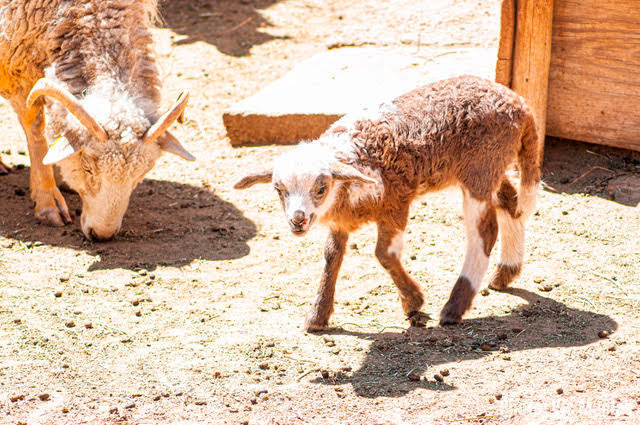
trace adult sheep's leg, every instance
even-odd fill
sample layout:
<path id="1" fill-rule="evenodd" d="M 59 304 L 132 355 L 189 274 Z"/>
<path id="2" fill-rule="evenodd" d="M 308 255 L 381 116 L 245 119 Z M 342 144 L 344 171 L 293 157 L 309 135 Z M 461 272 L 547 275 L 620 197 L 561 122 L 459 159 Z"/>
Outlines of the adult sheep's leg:
<path id="1" fill-rule="evenodd" d="M 418 283 L 407 274 L 400 261 L 403 244 L 404 229 L 400 229 L 389 223 L 382 222 L 378 224 L 378 237 L 375 254 L 381 265 L 385 268 L 392 278 L 399 291 L 402 306 L 405 313 L 410 321 L 412 326 L 424 326 L 429 316 L 419 311 L 424 303 L 424 295 Z"/>
<path id="2" fill-rule="evenodd" d="M 320 284 L 314 304 L 305 321 L 305 331 L 317 331 L 325 329 L 332 314 L 334 301 L 335 287 L 340 267 L 342 263 L 348 238 L 348 233 L 331 229 L 326 242 L 324 251 L 325 265 Z"/>
<path id="3" fill-rule="evenodd" d="M 479 289 L 484 275 L 488 266 L 490 253 L 495 243 L 498 232 L 498 226 L 495 207 L 491 203 L 473 198 L 468 191 L 463 190 L 464 198 L 464 217 L 467 240 L 467 250 L 462 271 L 454 286 L 449 299 L 441 312 L 440 324 L 443 325 L 459 323 L 463 315 L 470 307 L 475 296 Z"/>
<path id="4" fill-rule="evenodd" d="M 0 175 L 4 175 L 8 174 L 9 170 L 9 167 L 5 164 L 2 161 L 1 156 L 0 159 Z"/>
<path id="5" fill-rule="evenodd" d="M 44 112 L 41 106 L 36 104 L 33 108 L 21 111 L 17 111 L 24 131 L 27 138 L 28 147 L 31 165 L 30 176 L 31 198 L 35 203 L 35 216 L 42 223 L 54 226 L 62 226 L 72 222 L 64 198 L 56 186 L 52 165 L 44 165 L 42 162 L 48 148 L 44 136 Z"/>

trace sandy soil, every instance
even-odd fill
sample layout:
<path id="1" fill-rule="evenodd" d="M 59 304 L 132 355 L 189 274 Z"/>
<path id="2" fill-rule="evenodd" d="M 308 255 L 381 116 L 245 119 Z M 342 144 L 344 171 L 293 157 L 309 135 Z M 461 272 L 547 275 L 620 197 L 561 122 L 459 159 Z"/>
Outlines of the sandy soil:
<path id="1" fill-rule="evenodd" d="M 289 235 L 275 195 L 264 187 L 237 193 L 230 188 L 235 179 L 291 147 L 230 148 L 221 122 L 221 111 L 287 72 L 298 62 L 333 45 L 371 45 L 416 50 L 419 41 L 423 53 L 478 46 L 495 55 L 499 1 L 443 0 L 355 0 L 351 2 L 311 0 L 174 0 L 163 6 L 164 23 L 155 32 L 168 105 L 184 87 L 193 93 L 185 124 L 173 130 L 199 159 L 189 164 L 169 155 L 163 158 L 135 192 L 119 238 L 100 245 L 83 240 L 77 222 L 63 229 L 38 226 L 28 196 L 28 156 L 16 118 L 5 103 L 0 103 L 1 151 L 14 172 L 0 178 L 0 402 L 0 423 L 89 423 L 112 424 L 165 423 L 334 424 L 523 423 L 640 423 L 640 301 L 638 231 L 640 224 L 640 159 L 638 154 L 549 139 L 538 211 L 529 221 L 525 270 L 509 292 L 480 296 L 460 327 L 408 329 L 392 282 L 374 258 L 375 230 L 369 226 L 353 235 L 340 278 L 332 329 L 323 334 L 305 334 L 301 328 L 319 280 L 324 229 L 316 229 L 303 240 Z M 403 262 L 429 296 L 424 310 L 437 317 L 461 266 L 464 244 L 459 192 L 449 191 L 428 196 L 413 206 Z M 71 209 L 81 208 L 77 195 L 66 194 Z"/>

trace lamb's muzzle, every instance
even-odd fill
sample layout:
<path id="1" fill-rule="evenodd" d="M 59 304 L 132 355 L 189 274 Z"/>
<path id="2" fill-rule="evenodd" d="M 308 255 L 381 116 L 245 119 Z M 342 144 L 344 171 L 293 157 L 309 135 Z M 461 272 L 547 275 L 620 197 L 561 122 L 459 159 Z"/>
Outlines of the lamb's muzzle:
<path id="1" fill-rule="evenodd" d="M 490 284 L 493 289 L 504 289 L 520 273 L 524 255 L 524 222 L 534 210 L 537 187 L 540 180 L 540 153 L 533 114 L 521 97 L 502 85 L 472 76 L 463 76 L 433 83 L 398 97 L 391 102 L 342 118 L 317 140 L 301 144 L 277 159 L 272 170 L 253 173 L 240 180 L 234 187 L 243 189 L 258 183 L 272 182 L 279 196 L 288 222 L 294 234 L 304 234 L 314 220 L 330 227 L 330 233 L 325 246 L 325 266 L 316 300 L 305 324 L 306 330 L 321 330 L 327 326 L 332 313 L 335 284 L 349 234 L 367 222 L 376 222 L 378 229 L 376 257 L 392 278 L 399 292 L 403 310 L 413 325 L 422 325 L 427 316 L 420 312 L 425 297 L 420 287 L 401 265 L 402 238 L 405 232 L 411 202 L 421 195 L 453 185 L 461 187 L 463 193 L 467 251 L 462 269 L 447 303 L 441 313 L 440 324 L 458 323 L 469 308 L 480 287 L 489 262 L 489 256 L 499 234 L 502 241 L 500 262 Z M 514 163 L 521 174 L 518 190 L 513 187 L 506 173 Z"/>

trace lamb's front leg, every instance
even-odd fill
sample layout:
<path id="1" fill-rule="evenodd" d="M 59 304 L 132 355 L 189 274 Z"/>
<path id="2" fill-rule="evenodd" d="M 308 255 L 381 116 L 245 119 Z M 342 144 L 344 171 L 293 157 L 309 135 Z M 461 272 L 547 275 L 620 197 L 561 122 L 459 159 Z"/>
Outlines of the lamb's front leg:
<path id="1" fill-rule="evenodd" d="M 399 291 L 402 306 L 405 313 L 410 321 L 412 326 L 424 326 L 429 316 L 421 312 L 420 309 L 424 302 L 424 295 L 418 283 L 407 274 L 400 261 L 403 244 L 404 229 L 400 229 L 393 225 L 388 223 L 378 223 L 378 237 L 375 254 L 381 265 L 385 268 L 392 278 Z"/>
<path id="2" fill-rule="evenodd" d="M 325 265 L 320 284 L 314 304 L 305 321 L 305 330 L 309 332 L 322 330 L 326 328 L 333 311 L 334 298 L 336 281 L 338 276 L 339 270 L 343 260 L 348 239 L 348 233 L 341 231 L 331 229 L 326 241 L 324 251 Z"/>

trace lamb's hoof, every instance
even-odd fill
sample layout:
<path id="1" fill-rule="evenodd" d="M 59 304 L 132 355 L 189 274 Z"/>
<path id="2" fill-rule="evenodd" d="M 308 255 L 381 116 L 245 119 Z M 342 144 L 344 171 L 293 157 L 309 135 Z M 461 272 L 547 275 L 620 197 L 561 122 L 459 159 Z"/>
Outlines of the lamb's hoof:
<path id="1" fill-rule="evenodd" d="M 499 291 L 505 291 L 508 287 L 511 282 L 520 274 L 521 268 L 521 264 L 511 266 L 509 265 L 499 264 L 490 281 L 489 288 Z"/>
<path id="2" fill-rule="evenodd" d="M 440 323 L 439 321 L 440 326 L 455 325 L 461 323 L 462 319 L 462 315 L 453 308 L 448 303 L 443 309 L 440 316 Z"/>
<path id="3" fill-rule="evenodd" d="M 317 332 L 321 332 L 327 330 L 328 326 L 328 321 L 313 320 L 310 318 L 308 318 L 305 323 L 304 328 L 305 332 L 312 333 Z"/>
<path id="4" fill-rule="evenodd" d="M 407 314 L 407 319 L 412 327 L 425 327 L 427 323 L 431 318 L 429 314 L 419 311 L 413 311 Z"/>

